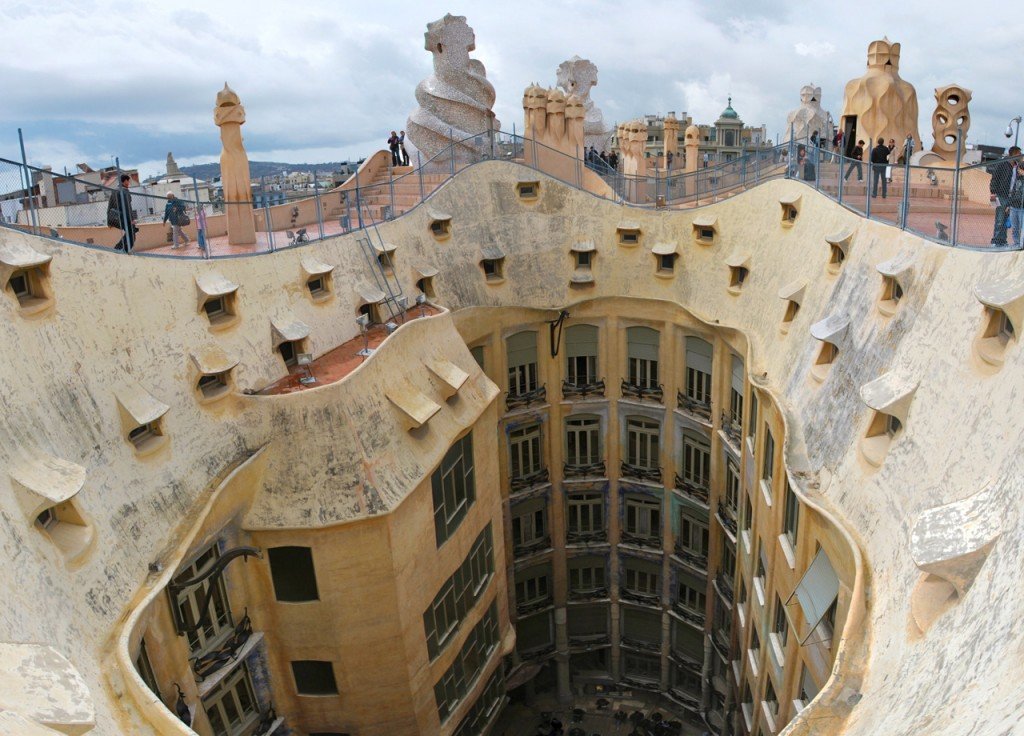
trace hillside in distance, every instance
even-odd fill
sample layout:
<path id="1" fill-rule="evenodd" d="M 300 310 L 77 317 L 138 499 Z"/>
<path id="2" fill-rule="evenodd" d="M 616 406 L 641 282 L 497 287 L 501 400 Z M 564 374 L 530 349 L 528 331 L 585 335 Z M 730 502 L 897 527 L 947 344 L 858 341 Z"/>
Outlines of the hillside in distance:
<path id="1" fill-rule="evenodd" d="M 291 163 L 259 161 L 249 161 L 251 179 L 267 178 L 292 172 L 338 172 L 344 167 L 354 166 L 362 162 L 343 162 L 303 163 L 299 164 Z M 180 167 L 182 171 L 200 180 L 208 181 L 220 174 L 220 163 L 214 163 L 200 164 Z"/>

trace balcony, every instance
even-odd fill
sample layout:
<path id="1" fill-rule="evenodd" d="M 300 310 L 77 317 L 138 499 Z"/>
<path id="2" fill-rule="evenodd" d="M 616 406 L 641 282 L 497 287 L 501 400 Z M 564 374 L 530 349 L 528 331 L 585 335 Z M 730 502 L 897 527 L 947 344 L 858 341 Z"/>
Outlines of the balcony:
<path id="1" fill-rule="evenodd" d="M 737 523 L 735 519 L 735 510 L 728 507 L 721 501 L 718 502 L 718 511 L 716 516 L 725 530 L 730 533 L 735 542 L 737 534 Z"/>
<path id="2" fill-rule="evenodd" d="M 563 466 L 563 477 L 566 479 L 590 477 L 606 477 L 606 467 L 605 462 L 601 461 L 596 463 L 586 464 L 565 463 Z"/>
<path id="3" fill-rule="evenodd" d="M 562 384 L 562 395 L 564 400 L 583 399 L 599 397 L 603 398 L 605 394 L 605 383 L 604 379 L 590 383 L 580 383 L 564 380 Z"/>
<path id="4" fill-rule="evenodd" d="M 705 422 L 710 423 L 712 419 L 712 405 L 710 401 L 706 402 L 699 402 L 687 396 L 681 391 L 677 391 L 677 408 L 692 415 Z"/>
<path id="5" fill-rule="evenodd" d="M 660 681 L 640 675 L 627 674 L 622 677 L 621 682 L 634 688 L 652 691 L 656 691 L 660 690 Z"/>
<path id="6" fill-rule="evenodd" d="M 621 598 L 626 601 L 647 606 L 660 607 L 660 594 L 637 591 L 623 587 L 621 591 Z"/>
<path id="7" fill-rule="evenodd" d="M 546 384 L 535 389 L 521 394 L 514 394 L 511 392 L 507 392 L 506 397 L 506 407 L 508 411 L 529 407 L 534 404 L 543 404 L 546 400 Z"/>
<path id="8" fill-rule="evenodd" d="M 623 635 L 620 639 L 620 645 L 628 647 L 640 651 L 658 653 L 662 650 L 660 640 L 654 642 L 637 638 L 634 638 Z"/>
<path id="9" fill-rule="evenodd" d="M 720 631 L 717 629 L 713 631 L 711 638 L 712 646 L 716 653 L 722 660 L 723 662 L 728 663 L 729 659 L 729 643 L 727 639 L 723 638 Z"/>
<path id="10" fill-rule="evenodd" d="M 574 544 L 599 544 L 607 542 L 607 534 L 606 530 L 584 531 L 569 529 L 566 535 L 566 543 L 571 545 Z"/>
<path id="11" fill-rule="evenodd" d="M 568 637 L 569 646 L 580 651 L 586 651 L 610 645 L 610 638 L 607 632 L 595 632 L 587 634 L 570 634 Z"/>
<path id="12" fill-rule="evenodd" d="M 680 685 L 676 685 L 671 687 L 667 694 L 669 699 L 680 705 L 691 712 L 699 712 L 700 708 L 700 696 L 693 694 L 686 690 Z"/>
<path id="13" fill-rule="evenodd" d="M 522 660 L 531 660 L 543 658 L 555 652 L 555 645 L 554 642 L 527 650 L 520 650 L 519 655 Z"/>
<path id="14" fill-rule="evenodd" d="M 510 491 L 514 493 L 520 491 L 549 482 L 549 474 L 547 468 L 542 468 L 528 474 L 517 476 L 513 476 L 510 480 Z"/>
<path id="15" fill-rule="evenodd" d="M 673 648 L 670 652 L 670 657 L 675 665 L 689 675 L 698 679 L 702 677 L 703 662 L 692 659 L 693 655 L 683 652 L 678 651 Z"/>
<path id="16" fill-rule="evenodd" d="M 549 596 L 543 598 L 516 604 L 516 611 L 521 616 L 530 614 L 539 611 L 552 605 L 553 601 Z"/>
<path id="17" fill-rule="evenodd" d="M 684 606 L 681 601 L 677 601 L 673 606 L 673 611 L 685 621 L 700 629 L 703 629 L 706 618 L 703 612 L 697 612 Z"/>
<path id="18" fill-rule="evenodd" d="M 701 571 L 706 573 L 708 564 L 708 559 L 706 554 L 698 554 L 683 546 L 677 542 L 674 547 L 673 554 L 688 565 Z"/>
<path id="19" fill-rule="evenodd" d="M 621 543 L 646 548 L 660 550 L 662 549 L 662 538 L 658 535 L 653 535 L 631 532 L 625 529 L 621 531 L 620 539 Z"/>
<path id="20" fill-rule="evenodd" d="M 551 549 L 551 539 L 549 535 L 535 538 L 534 539 L 518 541 L 513 541 L 513 552 L 515 557 L 526 556 L 542 550 Z"/>
<path id="21" fill-rule="evenodd" d="M 709 488 L 705 485 L 701 485 L 686 479 L 677 474 L 674 476 L 675 488 L 684 495 L 706 508 L 709 506 Z"/>
<path id="22" fill-rule="evenodd" d="M 649 467 L 638 465 L 624 461 L 621 463 L 620 474 L 623 479 L 632 479 L 660 484 L 662 480 L 662 470 L 661 466 Z"/>
<path id="23" fill-rule="evenodd" d="M 739 448 L 741 433 L 741 425 L 740 421 L 733 421 L 733 417 L 729 414 L 723 412 L 721 424 L 721 428 L 730 444 L 735 448 Z"/>
<path id="24" fill-rule="evenodd" d="M 715 576 L 713 583 L 716 590 L 723 599 L 731 606 L 733 602 L 733 583 L 731 579 L 720 572 Z"/>
<path id="25" fill-rule="evenodd" d="M 574 602 L 582 602 L 607 599 L 610 593 L 606 587 L 599 587 L 597 588 L 587 589 L 583 590 L 579 589 L 570 589 L 568 593 L 568 600 Z"/>
<path id="26" fill-rule="evenodd" d="M 642 401 L 649 401 L 660 404 L 663 402 L 664 387 L 660 384 L 656 387 L 645 387 L 635 384 L 630 383 L 624 379 L 621 382 L 621 393 L 623 398 L 633 398 Z"/>

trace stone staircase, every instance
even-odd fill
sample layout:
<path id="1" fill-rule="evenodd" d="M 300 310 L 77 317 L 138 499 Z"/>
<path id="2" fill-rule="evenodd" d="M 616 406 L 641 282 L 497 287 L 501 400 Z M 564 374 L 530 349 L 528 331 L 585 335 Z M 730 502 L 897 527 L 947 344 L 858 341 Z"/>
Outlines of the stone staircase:
<path id="1" fill-rule="evenodd" d="M 917 180 L 922 178 L 919 171 L 913 171 L 908 192 L 910 203 L 910 212 L 920 214 L 950 215 L 954 200 L 952 187 L 941 182 L 935 185 Z M 887 188 L 887 197 L 883 200 L 879 186 L 879 196 L 871 200 L 871 216 L 894 215 L 898 213 L 904 195 L 905 171 L 902 167 L 893 167 L 892 179 Z M 864 181 L 858 183 L 855 170 L 844 183 L 842 191 L 843 203 L 861 211 L 865 209 L 867 189 L 870 185 L 870 165 L 865 163 L 863 167 Z M 821 191 L 832 197 L 838 197 L 838 190 L 839 164 L 823 163 L 819 174 Z M 971 214 L 986 215 L 991 213 L 991 206 L 969 202 L 961 193 L 958 197 L 958 212 L 965 215 Z"/>
<path id="2" fill-rule="evenodd" d="M 419 176 L 411 165 L 385 168 L 364 185 L 361 181 L 359 198 L 363 208 L 363 217 L 378 221 L 383 221 L 402 214 L 414 207 L 450 177 L 446 173 L 425 173 Z M 352 202 L 354 209 L 355 195 L 351 193 Z"/>

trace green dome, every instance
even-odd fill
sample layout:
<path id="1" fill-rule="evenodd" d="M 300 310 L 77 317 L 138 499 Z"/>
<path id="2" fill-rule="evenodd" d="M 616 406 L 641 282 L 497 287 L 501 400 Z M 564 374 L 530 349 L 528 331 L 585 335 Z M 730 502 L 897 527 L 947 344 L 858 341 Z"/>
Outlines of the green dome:
<path id="1" fill-rule="evenodd" d="M 720 116 L 720 118 L 725 119 L 739 119 L 738 113 L 732 108 L 731 103 L 731 95 L 728 99 L 728 107 L 724 110 Z"/>

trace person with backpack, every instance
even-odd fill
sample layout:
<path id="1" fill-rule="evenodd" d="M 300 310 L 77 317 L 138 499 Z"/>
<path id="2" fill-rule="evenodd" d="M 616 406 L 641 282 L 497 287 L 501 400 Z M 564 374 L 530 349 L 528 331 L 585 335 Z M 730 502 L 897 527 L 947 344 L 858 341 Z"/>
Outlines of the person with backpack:
<path id="1" fill-rule="evenodd" d="M 107 226 L 123 230 L 122 239 L 115 245 L 115 250 L 131 254 L 134 247 L 134 238 L 139 229 L 135 224 L 135 217 L 131 201 L 131 194 L 129 190 L 131 183 L 131 176 L 123 173 L 120 177 L 120 186 L 112 192 L 108 201 L 107 216 Z"/>
<path id="2" fill-rule="evenodd" d="M 169 191 L 166 195 L 167 199 L 163 217 L 163 223 L 169 222 L 171 226 L 172 238 L 172 249 L 177 249 L 182 245 L 187 244 L 189 240 L 188 236 L 182 231 L 182 226 L 190 224 L 190 220 L 186 211 L 185 203 L 176 197 L 174 193 Z"/>

